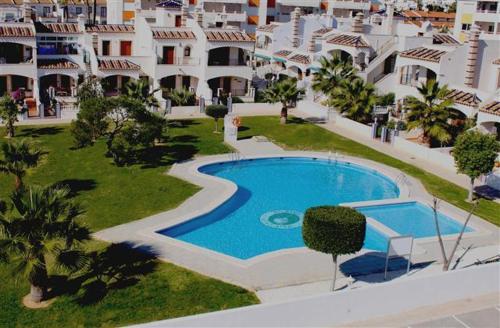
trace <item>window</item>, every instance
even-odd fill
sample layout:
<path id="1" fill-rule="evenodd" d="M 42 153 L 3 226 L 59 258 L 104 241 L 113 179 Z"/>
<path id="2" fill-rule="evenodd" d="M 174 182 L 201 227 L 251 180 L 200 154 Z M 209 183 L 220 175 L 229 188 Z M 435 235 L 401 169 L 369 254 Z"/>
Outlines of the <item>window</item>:
<path id="1" fill-rule="evenodd" d="M 83 10 L 83 8 L 81 7 L 76 7 L 76 15 L 78 15 L 82 14 Z"/>
<path id="2" fill-rule="evenodd" d="M 471 27 L 471 24 L 462 24 L 462 30 L 465 31 L 469 31 Z"/>
<path id="3" fill-rule="evenodd" d="M 105 7 L 100 7 L 100 17 L 106 17 L 107 15 L 107 8 Z"/>
<path id="4" fill-rule="evenodd" d="M 121 41 L 120 44 L 120 55 L 123 56 L 131 56 L 132 51 L 132 41 Z"/>
<path id="5" fill-rule="evenodd" d="M 182 17 L 180 15 L 176 15 L 175 18 L 175 27 L 180 27 L 182 24 Z"/>
<path id="6" fill-rule="evenodd" d="M 109 56 L 110 54 L 110 41 L 108 40 L 103 40 L 102 43 L 102 55 L 105 56 Z"/>
<path id="7" fill-rule="evenodd" d="M 51 9 L 50 7 L 43 7 L 43 17 L 48 17 L 50 13 Z"/>
<path id="8" fill-rule="evenodd" d="M 189 46 L 186 46 L 184 49 L 184 57 L 190 57 L 191 50 Z"/>

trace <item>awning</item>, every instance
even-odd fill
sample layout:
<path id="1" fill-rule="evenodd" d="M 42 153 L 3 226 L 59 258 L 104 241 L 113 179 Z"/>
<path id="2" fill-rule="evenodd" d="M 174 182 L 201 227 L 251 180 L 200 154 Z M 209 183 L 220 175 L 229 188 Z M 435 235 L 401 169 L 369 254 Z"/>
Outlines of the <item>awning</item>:
<path id="1" fill-rule="evenodd" d="M 255 52 L 255 57 L 267 60 L 271 60 L 271 57 L 264 55 L 256 53 Z"/>
<path id="2" fill-rule="evenodd" d="M 318 67 L 313 66 L 309 67 L 310 71 L 318 72 L 320 69 L 319 67 Z"/>
<path id="3" fill-rule="evenodd" d="M 285 63 L 288 61 L 284 58 L 273 56 L 273 60 L 276 61 L 280 62 Z"/>

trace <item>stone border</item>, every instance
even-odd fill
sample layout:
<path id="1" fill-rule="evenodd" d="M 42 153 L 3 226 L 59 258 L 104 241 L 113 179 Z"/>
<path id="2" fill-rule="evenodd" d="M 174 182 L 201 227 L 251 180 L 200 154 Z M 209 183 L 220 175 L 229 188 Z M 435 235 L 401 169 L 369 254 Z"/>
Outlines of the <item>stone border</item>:
<path id="1" fill-rule="evenodd" d="M 150 217 L 107 229 L 94 234 L 97 238 L 112 242 L 126 242 L 151 247 L 162 260 L 169 261 L 207 275 L 251 289 L 265 289 L 329 279 L 331 272 L 331 263 L 330 256 L 313 251 L 304 247 L 285 249 L 264 254 L 245 260 L 240 259 L 159 234 L 157 231 L 168 228 L 210 212 L 228 200 L 237 190 L 237 186 L 231 181 L 199 172 L 200 167 L 210 164 L 231 161 L 229 154 L 204 157 L 172 165 L 169 174 L 204 188 L 176 208 Z M 283 153 L 271 155 L 252 156 L 252 159 L 265 158 L 308 157 L 353 163 L 375 171 L 398 183 L 400 198 L 341 204 L 348 206 L 362 206 L 387 204 L 414 201 L 429 203 L 432 199 L 418 180 L 403 174 L 406 179 L 400 179 L 401 171 L 373 161 L 349 156 L 341 156 L 333 159 L 331 154 L 316 152 L 287 151 Z M 478 239 L 487 244 L 489 235 L 498 235 L 498 229 L 494 230 L 484 221 L 477 219 L 470 225 L 475 231 L 464 235 L 464 241 L 468 241 L 477 245 Z M 415 259 L 422 261 L 434 261 L 436 257 L 429 257 L 429 248 L 434 249 L 430 254 L 434 253 L 437 246 L 436 237 L 416 239 Z M 444 202 L 440 211 L 460 222 L 465 218 L 466 213 Z M 341 257 L 344 261 L 363 254 L 375 252 L 362 249 L 358 254 Z M 378 223 L 375 227 L 389 233 L 388 228 Z M 445 240 L 452 240 L 455 236 L 446 236 Z"/>

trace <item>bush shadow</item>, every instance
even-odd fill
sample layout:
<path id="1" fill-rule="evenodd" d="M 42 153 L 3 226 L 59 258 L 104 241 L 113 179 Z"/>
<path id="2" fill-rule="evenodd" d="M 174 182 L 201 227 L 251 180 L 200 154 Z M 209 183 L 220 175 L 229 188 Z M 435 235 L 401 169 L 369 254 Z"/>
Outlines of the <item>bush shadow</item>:
<path id="1" fill-rule="evenodd" d="M 83 191 L 89 191 L 95 189 L 97 185 L 96 181 L 93 179 L 64 179 L 66 180 L 62 180 L 55 183 L 54 186 L 60 186 L 62 187 L 67 186 L 70 190 L 69 198 L 70 197 L 72 198 L 77 196 Z"/>
<path id="2" fill-rule="evenodd" d="M 53 127 L 32 128 L 25 128 L 18 133 L 17 136 L 20 137 L 29 137 L 36 138 L 47 135 L 55 135 L 61 133 L 64 129 L 60 127 L 56 127 L 52 126 Z"/>

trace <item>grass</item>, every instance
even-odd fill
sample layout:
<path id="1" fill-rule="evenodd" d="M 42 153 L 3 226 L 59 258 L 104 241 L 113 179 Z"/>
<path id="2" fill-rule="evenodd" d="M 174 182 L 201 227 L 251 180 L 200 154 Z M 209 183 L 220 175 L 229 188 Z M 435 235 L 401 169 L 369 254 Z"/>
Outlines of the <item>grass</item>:
<path id="1" fill-rule="evenodd" d="M 94 231 L 135 220 L 173 208 L 198 191 L 198 187 L 165 174 L 172 163 L 196 156 L 228 152 L 229 148 L 222 143 L 222 135 L 213 133 L 213 120 L 186 120 L 169 122 L 168 143 L 159 147 L 153 152 L 143 154 L 141 163 L 127 167 L 116 167 L 109 158 L 104 157 L 105 147 L 102 142 L 85 149 L 72 149 L 72 139 L 67 125 L 47 126 L 26 126 L 17 128 L 17 138 L 32 138 L 43 148 L 46 154 L 41 165 L 29 172 L 25 180 L 27 184 L 49 184 L 62 183 L 70 186 L 74 199 L 81 204 L 86 211 L 83 221 Z M 111 284 L 107 293 L 102 299 L 82 304 L 82 290 L 61 293 L 47 309 L 30 310 L 21 305 L 21 298 L 29 292 L 29 285 L 23 280 L 15 281 L 5 264 L 0 266 L 0 327 L 81 327 L 116 326 L 182 316 L 259 303 L 255 295 L 243 289 L 193 272 L 168 263 L 155 261 L 141 264 L 146 270 L 142 276 L 128 277 L 126 285 Z M 0 175 L 0 199 L 6 199 L 13 187 L 13 180 L 11 176 Z M 109 245 L 93 240 L 86 248 L 94 250 L 105 250 Z M 119 255 L 128 264 L 130 254 L 123 251 Z M 0 129 L 0 143 L 6 141 Z M 72 283 L 66 282 L 62 286 L 72 286 Z"/>
<path id="2" fill-rule="evenodd" d="M 245 117 L 242 121 L 243 125 L 240 129 L 239 137 L 243 138 L 258 135 L 263 135 L 287 149 L 300 150 L 329 151 L 335 151 L 376 161 L 398 169 L 420 180 L 429 193 L 454 205 L 468 211 L 472 206 L 464 200 L 467 198 L 467 191 L 463 188 L 442 178 L 361 144 L 315 125 L 293 117 L 287 125 L 280 125 L 278 117 Z M 482 198 L 475 214 L 500 227 L 500 204 Z"/>

